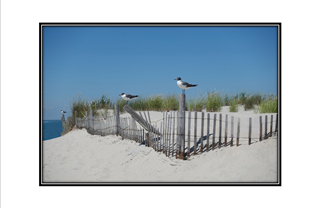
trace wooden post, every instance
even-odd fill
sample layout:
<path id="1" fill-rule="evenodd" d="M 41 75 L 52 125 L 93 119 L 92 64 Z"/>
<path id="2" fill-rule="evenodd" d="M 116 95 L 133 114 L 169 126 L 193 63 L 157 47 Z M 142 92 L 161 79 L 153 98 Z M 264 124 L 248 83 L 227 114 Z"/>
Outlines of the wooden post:
<path id="1" fill-rule="evenodd" d="M 272 136 L 272 132 L 273 122 L 273 115 L 271 115 L 271 119 L 270 128 L 270 136 Z"/>
<path id="2" fill-rule="evenodd" d="M 180 117 L 179 126 L 179 130 L 178 134 L 180 138 L 179 140 L 180 144 L 179 155 L 179 159 L 184 159 L 185 140 L 185 98 L 186 98 L 185 94 L 181 94 L 180 96 L 179 105 L 179 119 Z"/>
<path id="3" fill-rule="evenodd" d="M 226 114 L 225 128 L 225 148 L 227 145 L 227 139 L 228 125 L 228 115 Z"/>
<path id="4" fill-rule="evenodd" d="M 149 111 L 148 112 L 149 123 L 151 124 L 151 121 Z"/>
<path id="5" fill-rule="evenodd" d="M 191 119 L 191 112 L 189 108 L 188 119 L 188 145 L 187 156 L 190 157 L 190 133 Z"/>
<path id="6" fill-rule="evenodd" d="M 194 155 L 196 155 L 197 147 L 197 140 L 196 142 L 197 138 L 197 113 L 195 110 L 194 128 Z"/>
<path id="7" fill-rule="evenodd" d="M 165 112 L 163 112 L 163 120 L 162 124 L 163 122 L 162 136 L 162 147 L 160 148 L 162 152 L 164 152 L 164 148 L 165 138 L 165 130 L 164 132 L 165 126 Z"/>
<path id="8" fill-rule="evenodd" d="M 210 115 L 211 114 L 207 113 L 207 136 L 206 138 L 207 140 L 206 150 L 208 153 L 209 149 L 209 135 L 210 121 Z"/>
<path id="9" fill-rule="evenodd" d="M 143 128 L 142 133 L 143 138 L 142 139 L 145 144 L 146 147 L 147 145 L 146 144 L 147 142 L 145 140 L 145 135 L 144 130 Z"/>
<path id="10" fill-rule="evenodd" d="M 173 133 L 172 138 L 173 136 L 172 141 L 172 158 L 174 155 L 174 151 L 175 153 L 174 147 L 174 143 L 175 145 L 174 141 L 175 129 L 175 122 L 176 116 L 175 115 L 175 111 L 173 111 Z"/>
<path id="11" fill-rule="evenodd" d="M 169 142 L 168 147 L 168 156 L 170 156 L 171 150 L 171 128 L 172 118 L 171 120 L 172 116 L 172 112 L 170 112 L 169 119 L 169 123 L 168 121 L 169 126 L 168 141 Z"/>
<path id="12" fill-rule="evenodd" d="M 234 134 L 233 136 L 234 128 L 234 116 L 231 116 L 231 138 L 230 145 L 232 148 L 233 144 L 233 140 Z"/>
<path id="13" fill-rule="evenodd" d="M 222 114 L 220 114 L 219 117 L 220 121 L 219 119 L 219 148 L 221 148 L 221 138 L 222 124 Z"/>
<path id="14" fill-rule="evenodd" d="M 237 131 L 237 144 L 235 145 L 239 146 L 239 142 L 240 130 L 240 118 L 238 118 L 238 122 Z"/>
<path id="15" fill-rule="evenodd" d="M 213 131 L 213 137 L 212 150 L 214 150 L 215 144 L 215 137 L 216 123 L 216 114 L 214 114 L 214 118 Z"/>
<path id="16" fill-rule="evenodd" d="M 201 139 L 200 137 L 201 143 L 200 151 L 202 154 L 203 150 L 203 138 L 204 124 L 204 112 L 202 112 L 201 117 Z"/>
<path id="17" fill-rule="evenodd" d="M 146 143 L 147 145 L 146 146 L 150 147 L 150 142 L 149 133 L 146 133 Z"/>
<path id="18" fill-rule="evenodd" d="M 268 118 L 267 120 L 267 114 L 265 117 L 265 139 L 267 139 L 267 122 Z"/>
<path id="19" fill-rule="evenodd" d="M 259 141 L 263 140 L 262 139 L 262 116 L 259 117 L 260 123 L 260 132 Z"/>
<path id="20" fill-rule="evenodd" d="M 115 113 L 116 127 L 116 136 L 120 135 L 119 134 L 120 119 L 119 106 L 120 105 L 115 105 Z"/>
<path id="21" fill-rule="evenodd" d="M 249 118 L 249 138 L 248 143 L 250 146 L 251 142 L 251 138 L 252 124 L 252 118 Z"/>
<path id="22" fill-rule="evenodd" d="M 165 114 L 165 123 L 164 130 L 165 134 L 164 141 L 164 152 L 167 157 L 167 135 L 168 137 L 167 133 L 168 127 L 167 112 Z"/>
<path id="23" fill-rule="evenodd" d="M 160 133 L 162 133 L 162 135 L 160 135 L 159 147 L 158 151 L 161 151 L 162 149 L 162 142 L 161 141 L 163 137 L 162 126 L 163 121 L 162 123 L 161 121 L 160 126 Z"/>
<path id="24" fill-rule="evenodd" d="M 61 119 L 62 122 L 63 132 L 65 132 L 65 118 L 63 113 Z M 62 132 L 61 134 L 63 134 Z"/>

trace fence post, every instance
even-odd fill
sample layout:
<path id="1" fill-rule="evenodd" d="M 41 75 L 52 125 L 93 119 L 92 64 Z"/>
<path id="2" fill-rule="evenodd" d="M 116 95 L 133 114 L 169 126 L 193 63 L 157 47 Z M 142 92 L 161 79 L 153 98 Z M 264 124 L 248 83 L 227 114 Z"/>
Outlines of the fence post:
<path id="1" fill-rule="evenodd" d="M 237 131 L 237 144 L 235 145 L 239 146 L 239 142 L 240 130 L 240 118 L 238 118 L 238 122 Z"/>
<path id="2" fill-rule="evenodd" d="M 63 113 L 61 119 L 62 122 L 63 132 L 65 132 L 65 118 Z"/>
<path id="3" fill-rule="evenodd" d="M 91 109 L 91 134 L 94 135 L 94 119 L 95 119 L 94 115 L 94 111 L 95 110 Z"/>
<path id="4" fill-rule="evenodd" d="M 191 119 L 191 112 L 189 108 L 188 119 L 188 145 L 187 156 L 190 157 L 190 133 Z"/>
<path id="5" fill-rule="evenodd" d="M 227 145 L 227 139 L 228 125 L 228 115 L 226 114 L 225 128 L 225 140 L 224 144 L 225 142 L 225 148 Z"/>
<path id="6" fill-rule="evenodd" d="M 206 150 L 208 153 L 209 149 L 209 134 L 210 120 L 210 115 L 208 112 L 207 117 L 207 138 L 206 136 L 207 142 Z"/>
<path id="7" fill-rule="evenodd" d="M 120 120 L 119 113 L 119 105 L 115 105 L 115 112 L 116 126 L 116 136 L 118 136 L 119 132 L 119 124 Z"/>
<path id="8" fill-rule="evenodd" d="M 233 136 L 234 128 L 234 116 L 231 116 L 231 138 L 230 145 L 232 148 L 233 144 L 233 140 L 234 134 Z"/>
<path id="9" fill-rule="evenodd" d="M 260 132 L 259 141 L 263 140 L 262 139 L 262 116 L 259 117 L 260 123 Z"/>
<path id="10" fill-rule="evenodd" d="M 219 119 L 220 117 L 219 125 L 220 123 L 219 128 L 219 148 L 221 148 L 221 138 L 222 124 L 222 114 L 220 114 Z"/>
<path id="11" fill-rule="evenodd" d="M 200 137 L 201 143 L 200 151 L 202 154 L 203 150 L 203 138 L 204 124 L 204 112 L 202 112 L 201 117 L 201 139 Z"/>
<path id="12" fill-rule="evenodd" d="M 184 159 L 184 155 L 185 141 L 185 98 L 186 98 L 185 94 L 181 94 L 180 96 L 179 103 L 179 119 L 180 117 L 179 126 L 179 131 L 178 135 L 180 139 L 179 140 L 180 144 L 179 155 L 179 159 Z"/>
<path id="13" fill-rule="evenodd" d="M 265 139 L 267 139 L 267 122 L 268 118 L 267 120 L 267 115 L 265 115 Z"/>
<path id="14" fill-rule="evenodd" d="M 195 115 L 194 126 L 194 155 L 196 155 L 197 147 L 197 140 L 196 142 L 197 138 L 197 111 L 195 111 Z"/>
<path id="15" fill-rule="evenodd" d="M 173 111 L 173 118 L 172 116 L 173 120 L 173 133 L 172 138 L 173 136 L 172 141 L 172 158 L 174 155 L 175 150 L 174 147 L 174 142 L 175 128 L 175 120 L 176 118 L 175 111 Z"/>
<path id="16" fill-rule="evenodd" d="M 215 137 L 216 123 L 216 114 L 214 114 L 214 118 L 213 131 L 213 137 L 212 150 L 214 150 L 215 144 Z"/>
<path id="17" fill-rule="evenodd" d="M 270 136 L 272 136 L 272 132 L 273 122 L 273 115 L 271 115 L 271 119 L 270 128 Z"/>
<path id="18" fill-rule="evenodd" d="M 250 146 L 251 142 L 251 138 L 252 124 L 252 118 L 249 118 L 249 138 L 248 143 Z"/>
<path id="19" fill-rule="evenodd" d="M 146 143 L 147 145 L 145 146 L 149 147 L 151 146 L 150 143 L 149 132 L 147 133 L 146 134 Z"/>

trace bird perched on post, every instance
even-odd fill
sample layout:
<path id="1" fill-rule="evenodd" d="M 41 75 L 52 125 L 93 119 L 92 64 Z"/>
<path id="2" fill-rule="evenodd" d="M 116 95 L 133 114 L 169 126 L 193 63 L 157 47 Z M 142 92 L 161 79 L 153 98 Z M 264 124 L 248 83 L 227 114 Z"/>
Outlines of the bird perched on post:
<path id="1" fill-rule="evenodd" d="M 61 110 L 61 112 L 62 114 L 67 113 L 66 111 Z"/>
<path id="2" fill-rule="evenodd" d="M 128 104 L 128 101 L 136 98 L 139 96 L 137 95 L 132 95 L 128 94 L 122 93 L 118 95 L 120 96 L 126 101 L 127 101 L 126 103 Z"/>
<path id="3" fill-rule="evenodd" d="M 194 87 L 195 87 L 199 84 L 191 84 L 187 82 L 182 81 L 180 77 L 177 78 L 173 80 L 177 80 L 177 84 L 183 91 L 184 94 L 184 90 L 187 89 Z"/>

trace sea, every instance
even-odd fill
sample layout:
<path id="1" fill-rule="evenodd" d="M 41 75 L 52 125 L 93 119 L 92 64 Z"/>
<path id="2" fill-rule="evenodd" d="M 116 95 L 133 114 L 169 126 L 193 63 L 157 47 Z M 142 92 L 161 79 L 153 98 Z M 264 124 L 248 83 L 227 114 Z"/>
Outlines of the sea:
<path id="1" fill-rule="evenodd" d="M 56 138 L 61 136 L 61 132 L 63 131 L 62 125 L 62 121 L 60 120 L 43 120 L 43 140 L 48 140 Z"/>

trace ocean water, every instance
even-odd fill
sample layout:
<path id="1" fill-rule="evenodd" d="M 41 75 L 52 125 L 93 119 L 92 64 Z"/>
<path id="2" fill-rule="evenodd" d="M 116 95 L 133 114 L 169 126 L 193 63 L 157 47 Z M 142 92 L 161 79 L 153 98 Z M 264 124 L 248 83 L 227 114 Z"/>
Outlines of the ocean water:
<path id="1" fill-rule="evenodd" d="M 60 120 L 43 120 L 43 140 L 47 140 L 52 139 L 58 137 L 60 137 L 63 130 L 62 125 L 62 121 Z"/>

